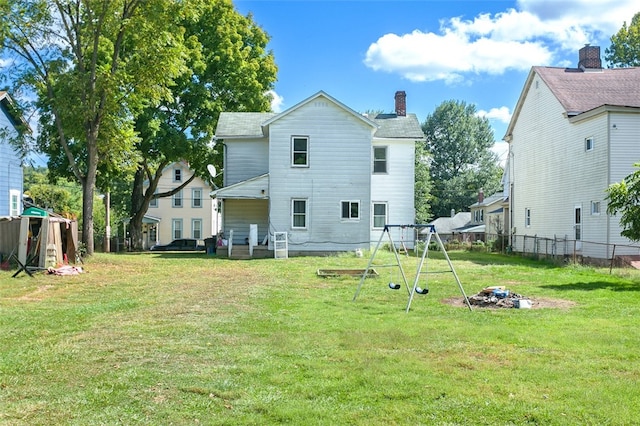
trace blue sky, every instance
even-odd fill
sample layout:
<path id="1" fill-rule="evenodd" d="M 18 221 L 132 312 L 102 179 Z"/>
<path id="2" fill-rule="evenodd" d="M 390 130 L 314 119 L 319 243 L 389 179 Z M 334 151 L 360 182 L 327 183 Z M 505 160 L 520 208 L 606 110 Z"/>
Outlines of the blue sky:
<path id="1" fill-rule="evenodd" d="M 495 151 L 502 156 L 507 147 L 502 138 L 530 68 L 536 65 L 570 67 L 577 66 L 578 50 L 587 43 L 600 46 L 603 59 L 611 37 L 640 10 L 637 0 L 531 0 L 509 1 L 418 0 L 410 1 L 370 0 L 234 0 L 235 8 L 244 15 L 251 13 L 254 20 L 271 38 L 268 48 L 272 50 L 279 69 L 274 95 L 273 111 L 282 111 L 322 90 L 357 111 L 375 110 L 394 111 L 394 93 L 399 89 L 407 92 L 407 111 L 415 113 L 421 123 L 443 101 L 453 99 L 471 103 L 491 121 L 496 141 Z"/>

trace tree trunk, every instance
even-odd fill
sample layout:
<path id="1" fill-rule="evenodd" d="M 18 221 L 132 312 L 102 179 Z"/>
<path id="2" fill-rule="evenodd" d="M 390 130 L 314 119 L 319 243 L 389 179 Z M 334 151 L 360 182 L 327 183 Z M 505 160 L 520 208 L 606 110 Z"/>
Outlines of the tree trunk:
<path id="1" fill-rule="evenodd" d="M 93 216 L 94 208 L 94 197 L 97 172 L 98 157 L 97 150 L 97 141 L 95 139 L 89 140 L 87 144 L 88 151 L 87 168 L 87 173 L 85 178 L 82 182 L 83 197 L 82 240 L 86 247 L 86 255 L 91 256 L 94 252 L 94 220 Z"/>
<path id="2" fill-rule="evenodd" d="M 131 217 L 129 230 L 131 238 L 131 246 L 133 251 L 143 251 L 143 243 L 142 224 L 145 213 L 146 215 L 147 208 L 143 208 L 145 201 L 144 187 L 145 171 L 143 167 L 139 166 L 135 174 L 131 198 Z"/>

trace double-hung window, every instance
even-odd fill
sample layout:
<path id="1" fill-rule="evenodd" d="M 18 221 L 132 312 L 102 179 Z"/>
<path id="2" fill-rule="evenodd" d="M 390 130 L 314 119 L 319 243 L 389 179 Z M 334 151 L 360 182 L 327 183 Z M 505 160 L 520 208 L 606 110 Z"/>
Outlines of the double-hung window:
<path id="1" fill-rule="evenodd" d="M 292 199 L 291 209 L 292 213 L 292 228 L 297 229 L 307 229 L 307 199 Z"/>
<path id="2" fill-rule="evenodd" d="M 183 207 L 183 201 L 182 190 L 177 193 L 173 195 L 172 200 L 172 207 L 176 208 L 180 208 Z"/>
<path id="3" fill-rule="evenodd" d="M 202 206 L 202 192 L 203 192 L 201 188 L 193 188 L 192 191 L 192 202 L 191 207 L 196 208 L 201 208 Z"/>
<path id="4" fill-rule="evenodd" d="M 373 229 L 383 229 L 387 222 L 387 203 L 381 203 L 373 202 Z"/>
<path id="5" fill-rule="evenodd" d="M 291 146 L 292 154 L 291 153 L 292 163 L 293 167 L 309 167 L 309 138 L 302 136 L 292 136 Z"/>
<path id="6" fill-rule="evenodd" d="M 197 239 L 202 239 L 202 219 L 192 219 L 192 238 Z"/>
<path id="7" fill-rule="evenodd" d="M 383 147 L 373 147 L 373 173 L 387 173 L 387 146 Z"/>
<path id="8" fill-rule="evenodd" d="M 172 222 L 172 229 L 173 239 L 178 239 L 182 238 L 183 232 L 183 220 L 181 219 L 173 219 Z"/>
<path id="9" fill-rule="evenodd" d="M 360 207 L 360 201 L 341 201 L 341 220 L 358 220 L 360 217 L 359 213 Z"/>

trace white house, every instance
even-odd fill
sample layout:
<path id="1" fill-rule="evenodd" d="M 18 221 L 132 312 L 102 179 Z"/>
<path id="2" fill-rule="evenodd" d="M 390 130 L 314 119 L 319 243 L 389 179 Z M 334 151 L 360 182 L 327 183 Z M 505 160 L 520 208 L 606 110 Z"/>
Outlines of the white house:
<path id="1" fill-rule="evenodd" d="M 224 187 L 214 193 L 222 203 L 222 227 L 227 237 L 233 229 L 233 244 L 245 244 L 249 236 L 250 224 L 257 224 L 258 242 L 268 241 L 271 249 L 274 232 L 286 232 L 290 251 L 294 253 L 333 252 L 369 248 L 372 241 L 377 242 L 386 224 L 414 224 L 414 170 L 415 142 L 425 138 L 415 114 L 406 114 L 406 93 L 399 91 L 395 97 L 395 113 L 369 117 L 356 112 L 321 90 L 282 113 L 223 112 L 220 116 L 216 132 L 216 140 L 224 144 Z M 414 236 L 405 234 L 400 228 L 394 228 L 392 235 L 397 242 L 403 239 L 406 246 L 413 246 Z"/>
<path id="2" fill-rule="evenodd" d="M 633 164 L 640 161 L 640 68 L 602 69 L 599 46 L 586 46 L 580 50 L 578 68 L 533 67 L 530 71 L 504 138 L 509 144 L 509 158 L 511 233 L 515 251 L 523 251 L 524 235 L 548 238 L 565 238 L 574 242 L 579 255 L 597 258 L 610 258 L 613 244 L 632 244 L 621 236 L 618 218 L 606 214 L 606 190 L 610 184 L 620 181 L 634 171 Z M 624 254 L 624 249 L 618 249 L 615 254 Z"/>
<path id="3" fill-rule="evenodd" d="M 166 244 L 175 239 L 184 238 L 194 238 L 200 240 L 211 237 L 217 234 L 217 209 L 216 202 L 209 195 L 212 189 L 209 184 L 199 177 L 195 177 L 194 180 L 173 196 L 169 197 L 157 198 L 151 201 L 148 211 L 143 221 L 143 247 L 148 248 L 155 244 Z M 156 192 L 160 193 L 173 190 L 189 179 L 194 174 L 185 161 L 171 163 L 163 170 Z"/>
<path id="4" fill-rule="evenodd" d="M 0 157 L 2 161 L 0 165 L 0 216 L 18 217 L 22 212 L 23 177 L 22 160 L 17 150 L 9 143 L 9 139 L 16 136 L 20 127 L 26 125 L 20 116 L 14 113 L 13 102 L 8 93 L 4 91 L 0 91 Z"/>

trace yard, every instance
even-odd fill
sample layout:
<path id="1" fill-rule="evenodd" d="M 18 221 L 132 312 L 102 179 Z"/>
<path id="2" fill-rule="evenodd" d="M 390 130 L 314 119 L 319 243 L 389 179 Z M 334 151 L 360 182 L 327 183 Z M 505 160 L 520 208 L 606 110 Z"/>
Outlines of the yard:
<path id="1" fill-rule="evenodd" d="M 318 277 L 317 269 L 365 269 L 368 255 L 232 261 L 196 253 L 95 254 L 84 267 L 86 272 L 78 276 L 26 275 L 11 278 L 12 272 L 0 271 L 0 425 L 100 424 L 313 425 L 389 425 L 393 424 L 502 425 L 510 424 L 569 425 L 624 425 L 638 422 L 640 367 L 640 271 L 597 269 L 575 266 L 559 267 L 526 259 L 483 253 L 451 252 L 452 261 L 468 296 L 488 286 L 501 285 L 533 299 L 558 301 L 557 306 L 535 309 L 466 308 L 458 302 L 462 295 L 451 273 L 429 274 L 429 295 L 416 295 L 407 314 L 407 292 L 389 290 L 388 282 L 401 280 L 397 270 L 379 267 L 379 277 L 366 279 L 357 300 L 352 301 L 359 279 L 351 276 Z M 431 272 L 448 269 L 438 252 L 428 260 Z M 414 277 L 416 260 L 404 258 L 406 275 Z"/>

